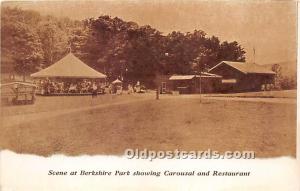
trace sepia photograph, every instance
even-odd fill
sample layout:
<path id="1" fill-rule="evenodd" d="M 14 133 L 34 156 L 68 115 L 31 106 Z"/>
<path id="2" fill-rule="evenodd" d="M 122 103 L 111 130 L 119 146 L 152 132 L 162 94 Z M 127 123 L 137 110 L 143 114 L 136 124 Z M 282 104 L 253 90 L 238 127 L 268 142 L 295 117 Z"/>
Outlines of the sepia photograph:
<path id="1" fill-rule="evenodd" d="M 297 101 L 297 1 L 160 1 L 156 0 L 136 1 L 75 1 L 1 1 L 1 112 L 0 145 L 1 150 L 8 150 L 18 154 L 28 154 L 45 157 L 59 154 L 72 157 L 85 155 L 122 156 L 126 153 L 133 156 L 136 150 L 141 151 L 146 150 L 160 152 L 175 151 L 214 151 L 224 155 L 230 151 L 240 152 L 249 151 L 255 153 L 255 158 L 296 157 Z"/>

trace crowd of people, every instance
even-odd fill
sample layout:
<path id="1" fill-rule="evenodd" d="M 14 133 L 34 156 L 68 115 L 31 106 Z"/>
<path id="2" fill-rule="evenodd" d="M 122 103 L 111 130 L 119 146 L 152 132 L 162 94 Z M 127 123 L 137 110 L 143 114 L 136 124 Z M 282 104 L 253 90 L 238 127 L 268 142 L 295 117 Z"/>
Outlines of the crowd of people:
<path id="1" fill-rule="evenodd" d="M 105 94 L 103 93 L 112 94 L 122 94 L 123 90 L 123 84 L 121 83 L 116 84 L 104 82 L 99 82 L 87 79 L 74 81 L 62 81 L 46 79 L 42 79 L 44 80 L 39 80 L 35 81 L 35 83 L 38 87 L 38 93 L 42 95 L 64 94 Z M 139 81 L 135 86 L 128 84 L 125 89 L 126 89 L 128 94 L 136 92 L 142 93 L 140 92 L 143 91 Z"/>
<path id="2" fill-rule="evenodd" d="M 43 95 L 53 94 L 66 93 L 90 93 L 101 92 L 104 88 L 106 84 L 105 83 L 101 83 L 89 80 L 85 80 L 73 82 L 69 81 L 56 81 L 48 79 L 44 79 L 46 80 L 39 80 L 35 83 L 38 87 L 39 93 Z"/>

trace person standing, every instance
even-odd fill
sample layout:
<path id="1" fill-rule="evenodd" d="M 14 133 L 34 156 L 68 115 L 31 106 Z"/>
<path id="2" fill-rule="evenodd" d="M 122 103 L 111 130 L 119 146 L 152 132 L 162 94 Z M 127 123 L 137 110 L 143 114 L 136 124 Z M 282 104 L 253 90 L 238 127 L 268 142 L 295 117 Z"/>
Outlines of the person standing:
<path id="1" fill-rule="evenodd" d="M 97 88 L 98 90 L 96 83 L 94 82 L 92 86 L 92 98 L 93 98 L 97 96 Z"/>

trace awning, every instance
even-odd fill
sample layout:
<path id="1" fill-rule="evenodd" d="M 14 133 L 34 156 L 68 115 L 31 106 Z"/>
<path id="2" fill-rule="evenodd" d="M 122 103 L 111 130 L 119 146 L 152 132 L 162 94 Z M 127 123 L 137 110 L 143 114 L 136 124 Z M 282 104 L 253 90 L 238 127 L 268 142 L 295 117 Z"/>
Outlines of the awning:
<path id="1" fill-rule="evenodd" d="M 198 77 L 199 79 L 200 75 L 173 75 L 168 79 L 171 80 L 190 80 L 196 77 L 197 79 Z M 221 78 L 223 77 L 215 74 L 205 72 L 201 72 L 201 79 L 202 78 Z"/>
<path id="2" fill-rule="evenodd" d="M 196 76 L 194 75 L 174 75 L 170 77 L 169 80 L 189 80 L 194 78 Z"/>
<path id="3" fill-rule="evenodd" d="M 111 83 L 114 84 L 121 83 L 123 82 L 118 79 L 115 80 Z"/>

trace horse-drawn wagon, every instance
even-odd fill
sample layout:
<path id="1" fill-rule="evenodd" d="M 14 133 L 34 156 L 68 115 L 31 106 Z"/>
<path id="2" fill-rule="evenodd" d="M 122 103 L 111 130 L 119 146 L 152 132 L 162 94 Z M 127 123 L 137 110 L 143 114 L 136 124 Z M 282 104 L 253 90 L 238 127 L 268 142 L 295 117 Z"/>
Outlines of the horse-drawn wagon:
<path id="1" fill-rule="evenodd" d="M 37 86 L 34 84 L 26 82 L 13 82 L 9 83 L 1 84 L 1 104 L 15 104 L 13 105 L 20 104 L 33 104 L 35 101 L 35 93 Z"/>

